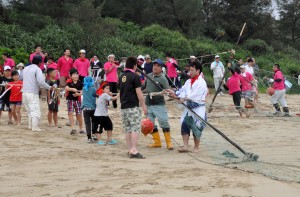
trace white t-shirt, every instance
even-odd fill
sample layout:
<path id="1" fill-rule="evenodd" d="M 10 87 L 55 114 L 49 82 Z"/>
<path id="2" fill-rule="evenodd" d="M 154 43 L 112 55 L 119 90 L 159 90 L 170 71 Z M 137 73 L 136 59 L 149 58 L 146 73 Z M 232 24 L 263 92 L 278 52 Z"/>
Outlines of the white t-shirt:
<path id="1" fill-rule="evenodd" d="M 108 93 L 103 93 L 97 100 L 95 114 L 94 112 L 94 116 L 108 116 L 108 102 L 109 102 L 111 98 L 112 97 L 107 94 Z"/>
<path id="2" fill-rule="evenodd" d="M 213 70 L 213 78 L 222 78 L 224 74 L 225 70 L 223 63 L 221 61 L 217 62 L 215 61 L 211 63 L 211 65 L 210 69 Z"/>
<path id="3" fill-rule="evenodd" d="M 252 66 L 246 65 L 245 68 L 245 72 L 247 72 L 251 74 L 252 75 L 254 75 L 254 70 Z"/>

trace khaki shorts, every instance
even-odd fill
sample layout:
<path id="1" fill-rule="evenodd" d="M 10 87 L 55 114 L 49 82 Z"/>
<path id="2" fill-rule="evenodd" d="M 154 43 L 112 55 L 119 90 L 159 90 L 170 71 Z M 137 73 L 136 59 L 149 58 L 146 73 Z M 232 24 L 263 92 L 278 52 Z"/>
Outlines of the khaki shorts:
<path id="1" fill-rule="evenodd" d="M 123 128 L 123 129 L 125 133 L 129 133 L 133 132 L 140 133 L 141 131 L 141 121 L 142 117 L 140 108 L 138 107 L 134 107 L 136 108 L 121 109 L 122 118 Z"/>

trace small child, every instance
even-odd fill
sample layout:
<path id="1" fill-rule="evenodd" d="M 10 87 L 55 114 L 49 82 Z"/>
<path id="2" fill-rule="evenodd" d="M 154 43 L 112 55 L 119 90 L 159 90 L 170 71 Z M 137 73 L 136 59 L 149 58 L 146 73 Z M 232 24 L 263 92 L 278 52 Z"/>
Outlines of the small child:
<path id="1" fill-rule="evenodd" d="M 22 91 L 23 83 L 20 79 L 19 81 L 19 75 L 18 71 L 13 71 L 12 73 L 12 77 L 13 81 L 8 83 L 8 84 L 7 88 L 11 88 L 11 93 L 9 99 L 12 116 L 14 118 L 15 122 L 16 125 L 20 126 L 21 124 L 21 109 L 20 111 L 22 104 Z"/>
<path id="2" fill-rule="evenodd" d="M 53 126 L 52 123 L 52 119 L 54 122 L 54 126 L 57 127 L 58 121 L 58 114 L 60 101 L 59 97 L 60 98 L 58 89 L 54 89 L 56 90 L 48 90 L 47 94 L 48 112 L 48 124 L 51 128 Z M 56 78 L 57 72 L 58 71 L 53 68 L 48 68 L 47 70 L 47 74 L 49 77 L 48 81 L 47 79 L 47 84 L 50 86 L 54 86 L 59 87 L 59 80 Z"/>
<path id="3" fill-rule="evenodd" d="M 112 97 L 111 98 L 112 93 L 110 91 L 109 83 L 105 82 L 103 82 L 97 92 L 99 96 L 97 103 L 96 109 L 94 115 L 94 120 L 93 133 L 96 133 L 99 145 L 107 145 L 105 144 L 113 145 L 117 143 L 117 141 L 113 139 L 112 140 L 112 135 L 113 125 L 111 120 L 109 116 L 108 115 L 108 105 L 109 101 L 116 101 L 119 95 Z M 105 142 L 101 140 L 101 135 L 103 131 L 103 127 L 107 132 L 107 141 Z M 97 129 L 100 124 L 100 128 L 98 132 Z"/>
<path id="4" fill-rule="evenodd" d="M 78 122 L 80 131 L 79 133 L 81 134 L 85 134 L 85 132 L 81 129 L 83 128 L 82 117 L 82 110 L 81 106 L 82 106 L 81 98 L 83 86 L 83 84 L 79 79 L 79 75 L 77 69 L 73 68 L 68 72 L 70 73 L 71 81 L 67 82 L 65 89 L 67 96 L 67 101 L 68 115 L 70 123 L 71 129 L 72 127 L 70 134 L 73 135 L 77 133 L 74 127 L 75 126 L 73 114 L 74 110 L 76 114 L 76 118 Z"/>

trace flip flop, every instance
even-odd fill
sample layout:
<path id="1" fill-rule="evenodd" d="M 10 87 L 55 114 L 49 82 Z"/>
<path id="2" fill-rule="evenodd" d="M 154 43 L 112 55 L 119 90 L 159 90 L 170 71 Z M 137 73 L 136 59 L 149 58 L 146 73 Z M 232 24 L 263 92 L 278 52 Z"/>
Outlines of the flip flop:
<path id="1" fill-rule="evenodd" d="M 178 149 L 180 150 L 176 150 L 180 153 L 188 153 L 189 151 L 190 150 L 182 149 Z"/>
<path id="2" fill-rule="evenodd" d="M 147 157 L 145 157 L 139 153 L 135 153 L 137 154 L 129 154 L 129 157 L 132 158 L 140 159 L 144 159 Z"/>

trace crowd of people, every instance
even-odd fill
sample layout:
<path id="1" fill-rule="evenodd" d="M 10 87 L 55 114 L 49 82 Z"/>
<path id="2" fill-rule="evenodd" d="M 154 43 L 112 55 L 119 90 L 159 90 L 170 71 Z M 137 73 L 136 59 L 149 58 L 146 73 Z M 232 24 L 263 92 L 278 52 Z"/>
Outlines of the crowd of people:
<path id="1" fill-rule="evenodd" d="M 117 108 L 120 103 L 123 128 L 128 148 L 128 157 L 133 158 L 145 158 L 138 150 L 137 144 L 141 128 L 142 112 L 155 125 L 152 131 L 153 143 L 148 146 L 156 149 L 162 146 L 155 119 L 163 132 L 168 150 L 173 150 L 171 132 L 166 105 L 165 95 L 179 103 L 185 103 L 188 107 L 183 112 L 181 119 L 181 133 L 184 146 L 177 151 L 182 152 L 188 152 L 188 145 L 191 129 L 194 137 L 194 152 L 198 152 L 201 136 L 206 124 L 191 112 L 189 108 L 204 120 L 207 120 L 205 105 L 208 91 L 201 64 L 195 56 L 190 56 L 189 62 L 184 65 L 184 69 L 180 69 L 178 62 L 170 53 L 166 53 L 165 61 L 158 59 L 153 60 L 149 55 L 134 57 L 122 57 L 120 62 L 116 61 L 116 57 L 112 54 L 108 55 L 106 64 L 101 62 L 96 54 L 91 59 L 87 59 L 85 50 L 81 48 L 77 59 L 71 58 L 71 49 L 65 49 L 63 56 L 56 61 L 54 57 L 42 51 L 42 47 L 37 45 L 34 52 L 30 55 L 28 64 L 20 63 L 16 66 L 14 60 L 6 53 L 2 54 L 4 64 L 0 68 L 0 118 L 3 111 L 8 111 L 8 124 L 21 125 L 21 106 L 24 105 L 28 118 L 28 129 L 35 131 L 44 131 L 39 126 L 39 121 L 41 117 L 40 98 L 46 101 L 48 106 L 48 124 L 52 127 L 57 127 L 60 102 L 63 96 L 66 100 L 71 135 L 81 134 L 86 135 L 88 143 L 96 142 L 100 145 L 112 145 L 118 143 L 112 136 L 113 130 L 113 122 L 109 116 L 108 107 Z M 254 108 L 254 103 L 258 101 L 258 87 L 257 80 L 259 67 L 255 64 L 255 58 L 247 57 L 245 64 L 242 59 L 236 60 L 232 53 L 226 69 L 217 54 L 210 66 L 213 76 L 216 95 L 223 96 L 226 89 L 232 97 L 234 104 L 240 116 L 249 118 L 250 114 L 247 108 Z M 285 97 L 285 80 L 278 64 L 273 65 L 274 77 L 268 81 L 273 82 L 274 93 L 271 97 L 271 102 L 276 110 L 274 115 L 281 115 L 281 105 L 285 116 L 289 116 L 289 111 Z M 231 75 L 229 79 L 224 79 L 227 69 Z M 103 129 L 107 132 L 107 140 L 102 137 Z M 240 105 L 243 97 L 245 101 L 245 106 Z M 75 128 L 77 122 L 79 130 Z M 74 118 L 74 112 L 76 116 L 76 122 Z"/>

